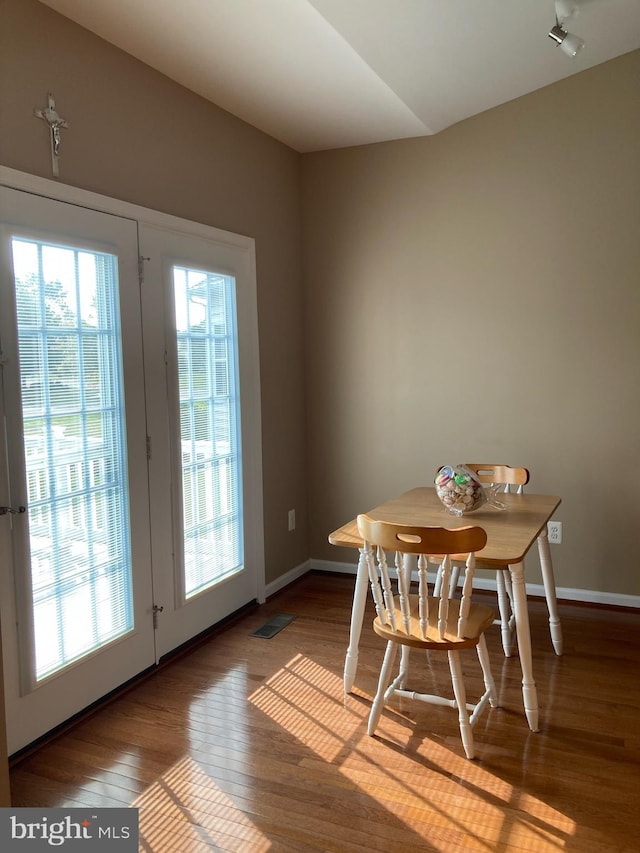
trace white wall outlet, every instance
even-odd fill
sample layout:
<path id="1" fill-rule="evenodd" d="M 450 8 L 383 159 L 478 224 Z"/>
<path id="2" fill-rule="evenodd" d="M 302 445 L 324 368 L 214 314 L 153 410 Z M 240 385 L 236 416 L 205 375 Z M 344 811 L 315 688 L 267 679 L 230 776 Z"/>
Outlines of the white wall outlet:
<path id="1" fill-rule="evenodd" d="M 553 520 L 548 522 L 548 539 L 550 543 L 558 544 L 562 544 L 562 522 Z"/>
<path id="2" fill-rule="evenodd" d="M 295 509 L 288 510 L 288 532 L 295 530 L 296 523 L 295 516 Z"/>

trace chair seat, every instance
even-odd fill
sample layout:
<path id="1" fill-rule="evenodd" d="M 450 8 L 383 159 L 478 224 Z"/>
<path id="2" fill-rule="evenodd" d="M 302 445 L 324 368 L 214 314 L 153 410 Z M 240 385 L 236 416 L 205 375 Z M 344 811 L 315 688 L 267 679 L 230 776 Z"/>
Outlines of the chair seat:
<path id="1" fill-rule="evenodd" d="M 423 640 L 419 619 L 419 595 L 409 595 L 411 626 L 409 635 L 405 632 L 403 627 L 394 631 L 390 625 L 382 624 L 379 617 L 375 618 L 373 625 L 374 631 L 383 638 L 404 645 L 426 649 L 432 648 L 440 650 L 470 648 L 475 646 L 483 632 L 494 623 L 495 611 L 489 606 L 471 603 L 464 638 L 458 638 L 457 629 L 460 601 L 453 599 L 449 601 L 449 608 L 446 631 L 443 638 L 440 638 L 437 621 L 440 598 L 428 596 L 428 619 L 427 638 Z M 402 626 L 402 615 L 398 607 L 395 611 L 396 626 Z"/>

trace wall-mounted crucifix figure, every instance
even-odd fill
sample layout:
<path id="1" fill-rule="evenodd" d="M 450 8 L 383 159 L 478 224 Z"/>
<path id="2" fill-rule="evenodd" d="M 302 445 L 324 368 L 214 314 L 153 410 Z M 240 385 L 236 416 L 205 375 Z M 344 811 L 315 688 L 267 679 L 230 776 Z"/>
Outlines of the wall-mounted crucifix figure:
<path id="1" fill-rule="evenodd" d="M 43 109 L 34 109 L 35 116 L 46 121 L 49 126 L 52 163 L 52 172 L 54 177 L 59 177 L 59 154 L 61 142 L 61 129 L 70 127 L 68 122 L 60 117 L 56 110 L 55 102 L 52 94 L 48 93 L 48 106 Z"/>

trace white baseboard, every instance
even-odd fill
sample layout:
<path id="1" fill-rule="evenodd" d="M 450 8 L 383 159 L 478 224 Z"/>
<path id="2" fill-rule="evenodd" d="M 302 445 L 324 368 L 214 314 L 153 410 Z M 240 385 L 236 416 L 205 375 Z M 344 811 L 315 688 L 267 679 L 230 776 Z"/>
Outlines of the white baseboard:
<path id="1" fill-rule="evenodd" d="M 266 599 L 268 598 L 311 570 L 311 560 L 308 560 L 292 569 L 276 579 L 276 580 L 266 585 L 265 590 Z"/>
<path id="2" fill-rule="evenodd" d="M 588 590 L 557 587 L 556 592 L 558 600 L 570 602 L 580 602 L 640 609 L 640 596 L 636 596 Z M 357 571 L 356 564 L 315 559 L 311 559 L 305 564 L 309 570 L 355 575 Z M 487 577 L 474 577 L 474 585 L 480 589 L 496 590 L 495 578 Z M 543 584 L 526 584 L 527 594 L 533 597 L 545 597 Z"/>

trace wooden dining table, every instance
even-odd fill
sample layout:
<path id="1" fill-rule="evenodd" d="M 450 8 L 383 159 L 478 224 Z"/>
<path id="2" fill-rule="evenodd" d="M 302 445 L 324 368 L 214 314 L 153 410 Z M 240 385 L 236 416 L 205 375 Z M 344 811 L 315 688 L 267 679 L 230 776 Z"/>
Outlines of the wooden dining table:
<path id="1" fill-rule="evenodd" d="M 473 513 L 456 516 L 445 510 L 433 487 L 416 487 L 366 512 L 374 519 L 418 526 L 435 526 L 453 529 L 471 525 L 483 527 L 487 534 L 487 546 L 475 555 L 479 566 L 493 568 L 508 566 L 512 583 L 513 606 L 519 659 L 521 667 L 524 709 L 531 731 L 539 731 L 539 714 L 536 684 L 533 677 L 532 652 L 523 561 L 533 544 L 537 543 L 548 611 L 551 638 L 556 654 L 561 655 L 563 651 L 561 626 L 558 614 L 554 575 L 547 533 L 547 523 L 561 502 L 561 497 L 549 495 L 500 493 L 499 498 L 504 510 L 485 504 Z M 329 534 L 329 543 L 338 546 L 359 549 L 360 553 L 355 584 L 349 639 L 344 672 L 344 690 L 351 693 L 357 671 L 359 643 L 367 595 L 368 575 L 362 540 L 358 532 L 356 518 Z"/>

